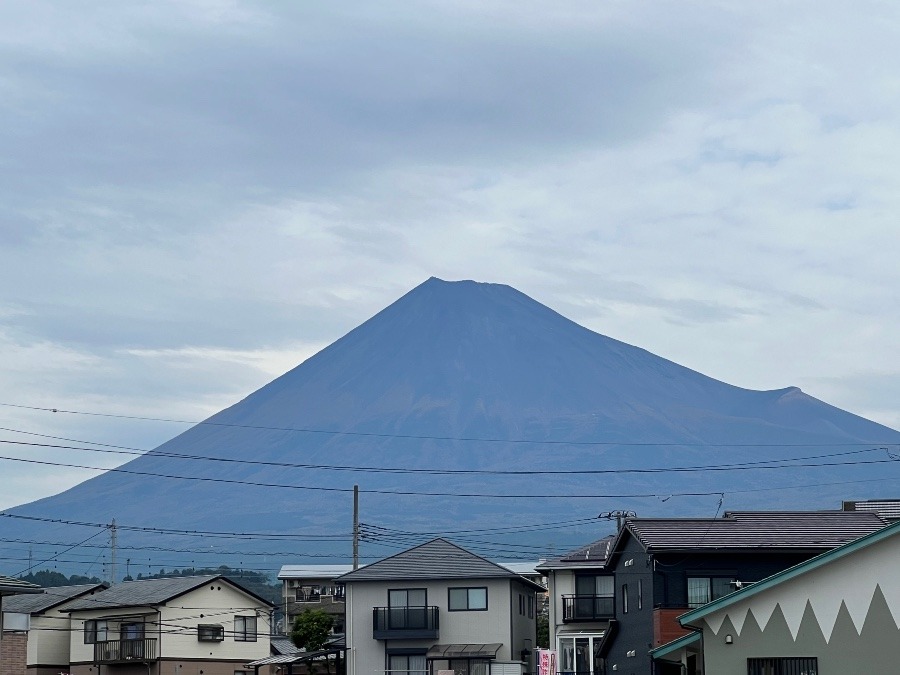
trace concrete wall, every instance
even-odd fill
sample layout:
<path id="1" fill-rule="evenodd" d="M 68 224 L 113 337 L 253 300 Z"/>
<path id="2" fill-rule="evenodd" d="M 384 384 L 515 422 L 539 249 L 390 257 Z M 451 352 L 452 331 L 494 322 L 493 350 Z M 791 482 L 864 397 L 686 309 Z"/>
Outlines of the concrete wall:
<path id="1" fill-rule="evenodd" d="M 536 629 L 534 619 L 530 620 L 530 629 L 524 623 L 518 619 L 518 600 L 511 591 L 512 582 L 508 579 L 468 579 L 451 581 L 347 582 L 347 617 L 348 675 L 372 675 L 384 672 L 386 648 L 427 648 L 438 643 L 471 643 L 475 644 L 498 642 L 504 644 L 497 656 L 498 661 L 518 660 L 525 637 L 533 639 Z M 388 589 L 425 588 L 427 592 L 427 605 L 439 607 L 439 632 L 437 638 L 413 640 L 373 640 L 373 608 L 388 606 Z M 488 587 L 488 611 L 448 611 L 448 587 Z M 510 614 L 515 601 L 515 614 Z"/>
<path id="2" fill-rule="evenodd" d="M 896 618 L 890 609 L 900 607 L 900 576 L 896 572 L 900 551 L 900 536 L 895 536 L 759 593 L 705 618 L 703 635 L 705 673 L 746 672 L 748 657 L 818 657 L 818 675 L 843 675 L 850 672 L 871 675 L 896 675 L 900 658 L 900 612 Z M 725 635 L 730 635 L 733 643 L 725 643 Z"/>

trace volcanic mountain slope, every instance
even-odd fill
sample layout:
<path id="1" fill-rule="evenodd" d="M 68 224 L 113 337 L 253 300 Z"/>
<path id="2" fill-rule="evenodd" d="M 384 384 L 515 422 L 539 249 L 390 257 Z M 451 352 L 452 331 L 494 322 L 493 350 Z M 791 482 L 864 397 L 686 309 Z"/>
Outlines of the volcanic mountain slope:
<path id="1" fill-rule="evenodd" d="M 236 404 L 122 467 L 136 474 L 109 472 L 60 494 L 9 511 L 13 514 L 184 529 L 333 533 L 349 531 L 353 483 L 362 487 L 362 521 L 386 527 L 432 532 L 570 520 L 624 507 L 646 515 L 712 514 L 717 496 L 660 500 L 681 493 L 725 493 L 728 507 L 836 508 L 841 499 L 881 496 L 893 483 L 859 482 L 889 476 L 894 466 L 878 464 L 783 470 L 638 473 L 585 473 L 595 471 L 752 462 L 854 451 L 900 441 L 900 433 L 818 401 L 795 388 L 758 392 L 731 386 L 637 348 L 587 330 L 508 286 L 430 279 L 313 357 Z M 0 522 L 6 536 L 40 533 L 40 541 L 61 536 L 47 524 L 6 519 Z M 408 469 L 487 470 L 495 474 L 435 474 L 320 469 L 309 465 Z M 369 491 L 510 495 L 523 497 L 494 498 L 386 494 Z M 836 456 L 832 462 L 885 458 L 871 454 Z M 509 474 L 526 471 L 577 470 L 569 475 Z M 122 531 L 123 541 L 147 541 L 150 535 Z M 547 541 L 547 533 L 519 534 L 523 541 Z M 306 549 L 327 552 L 336 548 L 319 542 Z M 264 462 L 302 464 L 306 469 L 268 465 Z M 557 531 L 552 539 L 561 546 L 566 533 Z M 180 480 L 159 475 L 188 476 L 205 480 Z M 186 459 L 172 454 L 227 460 Z M 612 495 L 608 498 L 583 499 L 585 495 Z M 391 552 L 373 547 L 373 556 Z"/>

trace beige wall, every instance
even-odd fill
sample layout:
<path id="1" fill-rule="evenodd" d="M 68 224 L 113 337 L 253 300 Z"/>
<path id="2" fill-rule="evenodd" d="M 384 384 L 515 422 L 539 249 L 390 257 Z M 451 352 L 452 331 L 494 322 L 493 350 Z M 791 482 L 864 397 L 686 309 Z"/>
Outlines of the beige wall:
<path id="1" fill-rule="evenodd" d="M 574 581 L 575 577 L 573 570 L 554 570 L 549 573 L 549 589 L 550 595 L 549 612 L 550 648 L 555 650 L 557 635 L 564 625 L 563 620 L 562 595 L 575 595 Z"/>
<path id="2" fill-rule="evenodd" d="M 69 664 L 70 635 L 68 630 L 70 623 L 69 616 L 54 609 L 47 611 L 44 615 L 32 616 L 28 637 L 27 662 L 29 666 L 65 666 Z"/>
<path id="3" fill-rule="evenodd" d="M 244 663 L 269 656 L 270 610 L 266 605 L 219 580 L 211 585 L 206 585 L 171 601 L 157 611 L 142 607 L 81 611 L 73 614 L 70 637 L 71 663 L 87 663 L 93 660 L 93 644 L 84 644 L 83 633 L 85 620 L 113 617 L 129 617 L 145 620 L 145 638 L 157 638 L 157 656 L 167 659 L 198 659 L 216 661 L 224 660 Z M 257 642 L 236 641 L 234 637 L 234 619 L 236 615 L 257 617 Z M 197 639 L 198 624 L 220 624 L 224 626 L 225 638 L 223 642 L 202 642 Z M 110 623 L 109 639 L 118 639 L 118 619 L 108 619 Z"/>
<path id="4" fill-rule="evenodd" d="M 498 642 L 504 644 L 496 656 L 499 661 L 518 660 L 526 638 L 534 641 L 535 619 L 527 619 L 527 604 L 525 617 L 518 617 L 518 596 L 510 591 L 513 583 L 509 579 L 469 580 L 456 581 L 362 582 L 347 582 L 347 617 L 348 675 L 373 675 L 384 671 L 385 647 L 399 648 L 410 647 L 427 648 L 436 643 L 470 643 L 474 644 Z M 427 604 L 439 608 L 439 630 L 437 638 L 420 640 L 394 640 L 386 641 L 373 639 L 373 608 L 388 606 L 388 589 L 425 588 L 427 592 Z M 476 587 L 488 587 L 488 611 L 448 611 L 448 587 Z M 523 586 L 521 592 L 532 593 L 527 587 Z"/>

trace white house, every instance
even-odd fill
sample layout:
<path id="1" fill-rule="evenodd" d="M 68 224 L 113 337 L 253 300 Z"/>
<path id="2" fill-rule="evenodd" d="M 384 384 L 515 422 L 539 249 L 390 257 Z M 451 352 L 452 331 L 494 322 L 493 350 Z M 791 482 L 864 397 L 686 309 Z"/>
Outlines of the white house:
<path id="1" fill-rule="evenodd" d="M 77 600 L 65 608 L 71 619 L 69 672 L 73 675 L 234 675 L 245 670 L 245 664 L 270 655 L 270 626 L 273 604 L 223 576 L 216 575 L 168 578 L 125 582 L 93 596 Z"/>
<path id="2" fill-rule="evenodd" d="M 346 587 L 346 628 L 348 675 L 373 675 L 378 674 L 419 675 L 449 670 L 459 675 L 519 674 L 531 672 L 531 659 L 536 637 L 536 593 L 544 591 L 540 585 L 443 539 L 436 539 L 339 577 Z"/>

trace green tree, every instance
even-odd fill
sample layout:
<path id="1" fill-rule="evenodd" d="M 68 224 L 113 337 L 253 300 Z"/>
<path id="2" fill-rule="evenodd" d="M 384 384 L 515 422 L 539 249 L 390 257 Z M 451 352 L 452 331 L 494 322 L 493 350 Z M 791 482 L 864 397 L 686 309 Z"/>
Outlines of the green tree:
<path id="1" fill-rule="evenodd" d="M 322 610 L 306 609 L 295 618 L 291 633 L 291 640 L 297 647 L 310 652 L 320 650 L 325 646 L 334 622 L 334 617 Z M 326 668 L 330 674 L 330 660 L 326 658 Z M 311 673 L 314 665 L 309 663 Z"/>
<path id="2" fill-rule="evenodd" d="M 547 649 L 549 648 L 549 616 L 546 614 L 540 614 L 537 618 L 537 647 Z"/>

